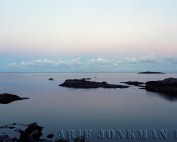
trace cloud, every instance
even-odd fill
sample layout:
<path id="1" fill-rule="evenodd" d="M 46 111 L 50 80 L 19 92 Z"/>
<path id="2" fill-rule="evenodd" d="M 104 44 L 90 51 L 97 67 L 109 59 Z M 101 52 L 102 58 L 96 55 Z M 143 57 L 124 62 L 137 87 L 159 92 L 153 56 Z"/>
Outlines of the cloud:
<path id="1" fill-rule="evenodd" d="M 97 59 L 91 59 L 89 62 L 89 64 L 96 65 L 106 65 L 111 64 L 111 60 L 107 59 L 99 58 L 95 58 Z"/>
<path id="2" fill-rule="evenodd" d="M 122 59 L 122 63 L 127 64 L 137 64 L 138 63 L 138 59 L 134 57 L 126 57 L 123 61 Z"/>
<path id="3" fill-rule="evenodd" d="M 79 57 L 74 59 L 68 60 L 58 60 L 58 61 L 46 59 L 40 59 L 27 62 L 21 61 L 23 62 L 16 63 L 16 62 L 8 64 L 9 67 L 46 67 L 48 66 L 53 67 L 57 67 L 61 66 L 66 67 L 70 67 L 90 65 L 107 65 L 111 64 L 111 61 L 107 59 L 99 58 L 94 59 L 90 59 L 86 61 L 81 60 L 81 58 Z"/>
<path id="4" fill-rule="evenodd" d="M 160 59 L 155 56 L 156 55 L 151 54 L 151 55 L 139 57 L 126 57 L 122 59 L 117 60 L 117 64 L 119 64 L 129 66 L 141 65 L 144 64 L 144 65 L 151 64 L 161 64 L 161 63 Z"/>
<path id="5" fill-rule="evenodd" d="M 9 67 L 34 67 L 49 66 L 54 66 L 56 63 L 57 62 L 52 60 L 46 59 L 39 59 L 37 60 L 26 62 L 23 61 L 18 63 L 11 63 L 10 62 Z"/>
<path id="6" fill-rule="evenodd" d="M 11 63 L 7 66 L 12 67 L 57 67 L 61 66 L 70 67 L 77 65 L 81 65 L 82 63 L 80 62 L 80 58 L 75 58 L 77 59 L 67 60 L 60 60 L 58 61 L 46 59 L 40 59 L 27 62 L 21 61 L 23 62 L 15 63 L 17 62 L 13 63 Z"/>
<path id="7" fill-rule="evenodd" d="M 141 63 L 160 63 L 157 57 L 153 54 L 152 54 L 148 56 L 141 57 L 139 60 Z"/>
<path id="8" fill-rule="evenodd" d="M 167 63 L 174 64 L 177 64 L 177 57 L 172 55 L 168 56 L 163 60 Z"/>
<path id="9" fill-rule="evenodd" d="M 71 72 L 72 70 L 89 71 L 95 70 L 102 71 L 114 71 L 119 69 L 120 71 L 122 68 L 133 69 L 138 68 L 142 70 L 142 68 L 152 67 L 153 70 L 155 66 L 156 67 L 159 67 L 166 68 L 166 65 L 171 65 L 177 64 L 177 59 L 175 56 L 159 57 L 156 56 L 152 54 L 151 55 L 139 57 L 129 57 L 114 59 L 109 59 L 98 57 L 100 58 L 82 59 L 80 57 L 68 60 L 55 60 L 45 59 L 41 59 L 30 61 L 24 62 L 26 61 L 19 62 L 15 62 L 8 64 L 8 68 L 9 67 L 12 69 L 19 69 L 23 68 L 24 69 L 31 68 L 35 70 L 36 69 L 49 69 L 53 68 L 54 69 L 58 69 L 64 71 L 68 71 L 69 68 Z"/>

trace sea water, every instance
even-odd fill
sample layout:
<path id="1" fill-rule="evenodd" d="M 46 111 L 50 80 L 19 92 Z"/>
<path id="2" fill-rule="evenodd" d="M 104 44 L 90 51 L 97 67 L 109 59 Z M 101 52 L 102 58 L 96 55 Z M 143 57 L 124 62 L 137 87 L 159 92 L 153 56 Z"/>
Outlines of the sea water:
<path id="1" fill-rule="evenodd" d="M 83 136 L 85 132 L 88 137 L 88 141 L 141 141 L 137 138 L 141 136 L 140 133 L 145 135 L 147 132 L 147 137 L 142 137 L 143 141 L 177 141 L 177 98 L 153 92 L 149 92 L 143 89 L 133 86 L 123 89 L 106 89 L 102 88 L 92 89 L 76 89 L 57 86 L 62 83 L 67 79 L 93 78 L 90 80 L 101 81 L 107 81 L 108 83 L 121 84 L 120 82 L 131 81 L 140 81 L 144 82 L 152 80 L 162 80 L 169 77 L 177 77 L 177 73 L 157 74 L 148 74 L 126 73 L 0 73 L 0 93 L 9 93 L 18 95 L 22 97 L 29 97 L 30 99 L 20 101 L 16 101 L 5 105 L 0 103 L 0 126 L 13 123 L 22 124 L 27 124 L 35 122 L 44 127 L 43 131 L 44 133 L 43 137 L 46 138 L 47 134 L 51 133 L 55 135 L 52 140 L 58 139 L 63 132 L 65 137 L 67 132 L 69 133 L 74 132 L 73 136 L 82 133 Z M 14 136 L 15 134 L 9 130 L 6 131 L 10 135 Z M 54 78 L 54 81 L 48 81 L 50 77 Z M 0 130 L 0 135 L 5 130 Z M 157 137 L 156 140 L 155 133 Z"/>

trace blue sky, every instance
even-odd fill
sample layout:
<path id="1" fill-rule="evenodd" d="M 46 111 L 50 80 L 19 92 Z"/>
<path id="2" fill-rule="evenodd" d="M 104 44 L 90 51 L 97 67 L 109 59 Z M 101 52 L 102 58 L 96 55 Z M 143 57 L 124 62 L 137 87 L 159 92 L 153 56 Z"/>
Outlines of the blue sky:
<path id="1" fill-rule="evenodd" d="M 177 15 L 177 0 L 89 0 L 32 0 L 28 1 L 20 0 L 0 0 L 0 71 L 47 71 L 62 72 L 107 71 L 116 72 L 123 71 L 130 72 L 146 70 L 177 71 Z"/>

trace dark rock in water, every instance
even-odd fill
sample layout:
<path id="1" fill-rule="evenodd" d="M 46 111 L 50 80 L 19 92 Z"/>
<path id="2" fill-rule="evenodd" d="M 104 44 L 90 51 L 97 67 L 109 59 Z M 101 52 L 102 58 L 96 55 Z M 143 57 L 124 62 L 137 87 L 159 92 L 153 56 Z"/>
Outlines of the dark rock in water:
<path id="1" fill-rule="evenodd" d="M 18 142 L 36 142 L 40 141 L 40 137 L 42 136 L 42 129 L 44 129 L 40 126 L 36 124 L 38 123 L 33 123 L 29 125 L 25 130 L 26 131 L 20 131 L 20 138 Z"/>
<path id="2" fill-rule="evenodd" d="M 127 88 L 130 86 L 120 85 L 113 84 L 109 84 L 106 82 L 100 82 L 92 81 L 88 81 L 84 79 L 68 79 L 64 81 L 64 82 L 65 83 L 58 85 L 63 87 L 78 88 L 86 88 L 84 89 L 93 88 Z"/>
<path id="3" fill-rule="evenodd" d="M 53 81 L 54 79 L 53 78 L 49 78 L 48 80 Z"/>
<path id="4" fill-rule="evenodd" d="M 0 104 L 6 104 L 10 103 L 14 101 L 20 100 L 29 99 L 29 98 L 24 97 L 22 98 L 16 95 L 12 94 L 4 93 L 5 94 L 0 94 Z"/>
<path id="5" fill-rule="evenodd" d="M 78 137 L 80 138 L 76 138 L 75 137 L 74 142 L 85 142 L 85 138 L 83 137 Z"/>
<path id="6" fill-rule="evenodd" d="M 55 136 L 52 134 L 50 134 L 46 137 L 49 138 L 53 138 Z"/>
<path id="7" fill-rule="evenodd" d="M 172 85 L 173 84 L 177 84 L 177 78 L 167 78 L 162 81 L 165 83 L 167 83 Z"/>
<path id="8" fill-rule="evenodd" d="M 145 87 L 147 91 L 158 92 L 172 94 L 177 95 L 177 78 L 168 78 L 163 80 L 157 81 L 150 81 L 146 82 L 146 86 Z"/>
<path id="9" fill-rule="evenodd" d="M 141 86 L 146 83 L 142 82 L 134 81 L 129 81 L 127 82 L 122 82 L 120 83 L 124 83 L 128 85 L 132 85 L 140 87 Z"/>
<path id="10" fill-rule="evenodd" d="M 9 136 L 4 134 L 0 135 L 0 142 L 53 142 L 50 140 L 43 139 L 39 138 L 42 136 L 42 131 L 43 127 L 40 126 L 36 123 L 28 124 L 30 125 L 19 124 L 13 123 L 16 125 L 17 129 L 14 130 L 14 132 L 20 133 L 20 138 L 14 137 L 15 138 L 10 138 Z M 11 124 L 9 125 L 5 125 L 0 127 L 0 129 L 6 129 L 12 126 L 12 127 L 15 125 Z M 54 136 L 53 134 L 49 134 L 48 137 L 49 138 L 53 138 Z M 25 126 L 26 128 L 25 130 L 21 130 L 21 126 Z M 66 142 L 70 142 L 68 141 L 63 141 Z M 18 128 L 19 125 L 20 128 Z"/>
<path id="11" fill-rule="evenodd" d="M 15 137 L 13 138 L 12 139 L 13 142 L 17 142 L 19 140 Z"/>
<path id="12" fill-rule="evenodd" d="M 0 135 L 0 142 L 13 142 L 9 137 L 8 135 Z"/>
<path id="13" fill-rule="evenodd" d="M 61 139 L 58 140 L 54 142 L 69 142 L 69 140 Z"/>
<path id="14" fill-rule="evenodd" d="M 12 126 L 7 127 L 10 129 L 14 129 L 16 127 Z"/>
<path id="15" fill-rule="evenodd" d="M 162 72 L 157 72 L 147 71 L 145 72 L 140 72 L 137 74 L 166 74 Z"/>

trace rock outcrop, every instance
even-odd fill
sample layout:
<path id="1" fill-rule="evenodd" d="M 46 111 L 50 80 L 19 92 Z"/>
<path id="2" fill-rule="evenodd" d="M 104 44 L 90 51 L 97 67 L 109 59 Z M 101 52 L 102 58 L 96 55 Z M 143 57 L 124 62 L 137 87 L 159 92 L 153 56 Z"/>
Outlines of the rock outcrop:
<path id="1" fill-rule="evenodd" d="M 177 78 L 168 78 L 163 80 L 157 81 L 150 81 L 146 82 L 146 83 L 145 87 L 147 91 L 158 92 L 164 93 L 177 95 Z"/>
<path id="2" fill-rule="evenodd" d="M 48 80 L 53 81 L 54 79 L 53 78 L 49 78 Z"/>
<path id="3" fill-rule="evenodd" d="M 80 138 L 76 138 L 75 137 L 74 142 L 85 142 L 85 138 L 83 137 L 78 137 Z"/>
<path id="4" fill-rule="evenodd" d="M 68 79 L 64 81 L 65 82 L 59 85 L 60 86 L 64 87 L 77 88 L 86 88 L 84 89 L 93 88 L 128 88 L 129 86 L 124 85 L 108 84 L 107 82 L 103 81 L 104 82 L 89 81 L 83 78 L 84 79 Z"/>
<path id="5" fill-rule="evenodd" d="M 13 142 L 8 135 L 0 135 L 0 142 Z"/>
<path id="6" fill-rule="evenodd" d="M 39 142 L 40 140 L 41 135 L 42 137 L 42 129 L 44 129 L 40 126 L 36 124 L 38 123 L 33 123 L 29 125 L 25 130 L 26 131 L 20 131 L 20 138 L 18 142 Z"/>
<path id="7" fill-rule="evenodd" d="M 13 94 L 3 93 L 5 94 L 0 94 L 0 104 L 8 104 L 14 101 L 22 100 L 26 99 L 30 99 L 29 98 L 23 97 L 23 98 Z"/>

